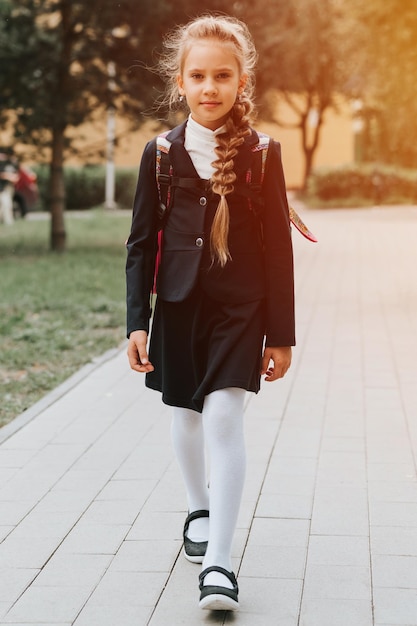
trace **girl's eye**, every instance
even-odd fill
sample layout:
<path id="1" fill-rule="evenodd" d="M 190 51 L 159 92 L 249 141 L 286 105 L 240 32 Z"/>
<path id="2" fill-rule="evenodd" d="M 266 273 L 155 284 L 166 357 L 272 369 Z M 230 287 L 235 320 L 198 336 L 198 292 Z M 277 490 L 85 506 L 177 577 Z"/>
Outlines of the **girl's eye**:
<path id="1" fill-rule="evenodd" d="M 203 78 L 202 74 L 197 73 L 193 73 L 191 76 L 191 78 L 199 80 Z"/>
<path id="2" fill-rule="evenodd" d="M 225 72 L 226 73 L 223 73 L 219 74 L 219 78 L 221 79 L 225 79 L 229 78 L 229 74 Z"/>

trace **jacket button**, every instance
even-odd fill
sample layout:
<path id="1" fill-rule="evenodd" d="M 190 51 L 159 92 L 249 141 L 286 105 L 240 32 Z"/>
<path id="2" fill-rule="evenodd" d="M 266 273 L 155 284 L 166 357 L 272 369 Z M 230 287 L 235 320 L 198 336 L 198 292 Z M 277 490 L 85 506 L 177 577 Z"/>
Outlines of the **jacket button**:
<path id="1" fill-rule="evenodd" d="M 199 237 L 198 237 L 195 242 L 195 245 L 198 247 L 202 247 L 203 245 L 203 239 Z"/>
<path id="2" fill-rule="evenodd" d="M 200 202 L 199 200 L 201 206 L 206 206 L 207 202 L 207 198 L 203 196 L 203 197 L 200 198 Z"/>

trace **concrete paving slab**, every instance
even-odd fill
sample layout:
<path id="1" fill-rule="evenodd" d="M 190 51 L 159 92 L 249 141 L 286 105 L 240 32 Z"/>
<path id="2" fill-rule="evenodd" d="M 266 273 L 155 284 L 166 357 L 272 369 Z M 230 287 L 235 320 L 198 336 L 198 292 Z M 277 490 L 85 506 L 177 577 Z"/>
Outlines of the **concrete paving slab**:
<path id="1" fill-rule="evenodd" d="M 241 608 L 238 614 L 201 612 L 197 607 L 199 566 L 187 562 L 182 553 L 182 528 L 186 512 L 185 494 L 169 440 L 170 409 L 161 404 L 159 395 L 145 388 L 141 377 L 129 370 L 124 347 L 95 360 L 0 431 L 0 626 L 97 626 L 189 626 L 238 623 L 245 626 L 416 626 L 417 604 L 417 360 L 417 285 L 414 275 L 417 259 L 417 207 L 374 208 L 357 211 L 342 210 L 308 211 L 308 223 L 319 236 L 319 245 L 311 245 L 295 235 L 298 344 L 289 374 L 276 385 L 264 384 L 258 397 L 248 395 L 246 405 L 247 477 L 233 550 L 233 566 L 239 578 Z"/>

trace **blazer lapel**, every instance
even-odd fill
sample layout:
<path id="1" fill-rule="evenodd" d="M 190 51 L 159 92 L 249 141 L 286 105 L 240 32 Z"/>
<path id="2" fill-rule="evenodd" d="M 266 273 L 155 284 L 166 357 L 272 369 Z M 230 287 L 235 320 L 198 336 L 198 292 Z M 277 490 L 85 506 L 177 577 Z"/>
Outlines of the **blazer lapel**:
<path id="1" fill-rule="evenodd" d="M 171 142 L 170 152 L 169 150 L 170 159 L 175 175 L 176 176 L 186 178 L 200 178 L 195 168 L 189 155 L 184 146 L 185 136 L 186 121 L 173 129 L 167 136 L 167 140 Z"/>

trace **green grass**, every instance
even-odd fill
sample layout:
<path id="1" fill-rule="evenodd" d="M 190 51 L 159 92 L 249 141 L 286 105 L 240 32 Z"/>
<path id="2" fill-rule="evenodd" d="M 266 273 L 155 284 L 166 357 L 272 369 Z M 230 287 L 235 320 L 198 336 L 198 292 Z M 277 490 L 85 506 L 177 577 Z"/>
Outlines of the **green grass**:
<path id="1" fill-rule="evenodd" d="M 125 335 L 125 284 L 124 277 L 125 251 L 124 242 L 130 229 L 130 216 L 111 213 L 95 210 L 76 215 L 69 213 L 65 216 L 69 250 L 63 254 L 49 252 L 49 220 L 22 220 L 9 227 L 0 224 L 0 427 L 29 407 L 82 366 L 112 347 L 120 345 Z"/>

